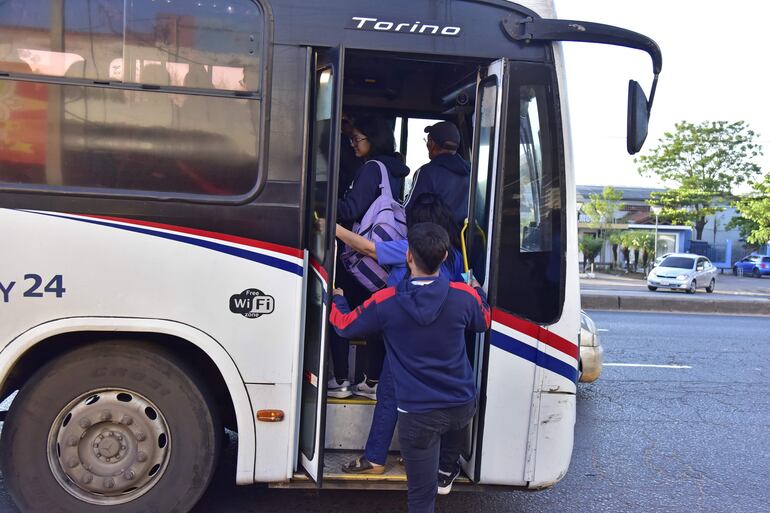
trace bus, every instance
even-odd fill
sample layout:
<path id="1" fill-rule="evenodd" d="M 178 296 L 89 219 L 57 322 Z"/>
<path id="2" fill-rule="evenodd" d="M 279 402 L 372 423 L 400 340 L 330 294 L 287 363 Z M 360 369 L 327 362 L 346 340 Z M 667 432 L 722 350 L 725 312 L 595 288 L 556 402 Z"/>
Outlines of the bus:
<path id="1" fill-rule="evenodd" d="M 494 309 L 491 331 L 469 342 L 469 355 L 477 380 L 481 406 L 468 432 L 462 463 L 467 489 L 501 486 L 531 489 L 550 487 L 566 474 L 573 446 L 580 320 L 574 184 L 561 41 L 580 41 L 618 45 L 649 53 L 654 73 L 649 99 L 638 82 L 629 81 L 627 148 L 633 154 L 642 147 L 663 57 L 649 37 L 608 25 L 557 19 L 550 2 L 489 0 L 378 1 L 236 0 L 4 0 L 0 10 L 0 397 L 15 397 L 3 418 L 0 458 L 5 485 L 22 512 L 189 511 L 207 488 L 228 430 L 237 433 L 236 484 L 269 483 L 272 487 L 405 488 L 404 468 L 394 463 L 383 476 L 348 476 L 339 465 L 362 449 L 372 416 L 373 400 L 327 398 L 330 287 L 334 284 L 335 218 L 343 115 L 379 114 L 391 121 L 400 150 L 413 170 L 426 161 L 423 127 L 442 119 L 454 122 L 463 136 L 459 153 L 471 163 L 466 257 Z"/>

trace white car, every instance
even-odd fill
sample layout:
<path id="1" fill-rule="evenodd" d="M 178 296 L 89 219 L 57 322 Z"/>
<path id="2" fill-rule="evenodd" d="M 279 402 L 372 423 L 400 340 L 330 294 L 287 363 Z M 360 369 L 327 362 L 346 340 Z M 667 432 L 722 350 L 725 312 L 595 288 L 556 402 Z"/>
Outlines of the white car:
<path id="1" fill-rule="evenodd" d="M 688 293 L 694 294 L 697 288 L 703 288 L 709 293 L 713 292 L 716 284 L 717 268 L 705 257 L 698 255 L 683 253 L 672 253 L 662 260 L 659 266 L 655 267 L 648 275 L 647 280 L 648 289 L 655 292 L 659 287 L 674 290 L 684 290 Z"/>
<path id="2" fill-rule="evenodd" d="M 594 382 L 600 375 L 602 370 L 603 358 L 603 349 L 599 341 L 597 330 L 593 321 L 582 309 L 580 313 L 581 321 L 581 328 L 579 338 L 580 351 L 579 352 L 579 358 L 580 382 Z"/>

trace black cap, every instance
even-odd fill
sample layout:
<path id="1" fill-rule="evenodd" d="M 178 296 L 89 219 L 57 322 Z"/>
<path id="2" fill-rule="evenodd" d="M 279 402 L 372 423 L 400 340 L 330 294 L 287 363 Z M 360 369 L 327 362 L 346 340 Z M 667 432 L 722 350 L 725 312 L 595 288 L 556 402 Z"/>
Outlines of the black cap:
<path id="1" fill-rule="evenodd" d="M 460 138 L 460 134 L 458 128 L 452 123 L 447 121 L 443 121 L 425 128 L 424 131 L 441 147 L 450 150 L 456 150 L 459 148 Z"/>

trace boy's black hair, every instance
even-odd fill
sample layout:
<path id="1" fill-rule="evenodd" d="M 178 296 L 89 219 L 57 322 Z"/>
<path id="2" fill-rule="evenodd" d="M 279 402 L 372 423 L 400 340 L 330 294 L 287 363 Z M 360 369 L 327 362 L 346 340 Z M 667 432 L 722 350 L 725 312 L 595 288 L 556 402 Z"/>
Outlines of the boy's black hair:
<path id="1" fill-rule="evenodd" d="M 408 235 L 408 244 L 413 256 L 415 264 L 421 272 L 428 274 L 433 274 L 437 272 L 445 259 L 450 246 L 449 236 L 444 228 L 434 223 L 418 223 L 409 228 Z"/>
<path id="2" fill-rule="evenodd" d="M 355 121 L 354 125 L 357 130 L 366 136 L 371 147 L 370 153 L 365 157 L 372 158 L 381 155 L 392 155 L 395 151 L 395 139 L 393 130 L 383 118 L 372 116 L 367 116 L 359 118 Z"/>

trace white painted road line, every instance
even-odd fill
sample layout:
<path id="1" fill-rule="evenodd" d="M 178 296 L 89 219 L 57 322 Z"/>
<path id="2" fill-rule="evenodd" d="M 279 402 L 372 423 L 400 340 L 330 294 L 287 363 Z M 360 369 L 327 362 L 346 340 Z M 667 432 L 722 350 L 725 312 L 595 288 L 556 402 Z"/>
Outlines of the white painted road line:
<path id="1" fill-rule="evenodd" d="M 598 328 L 597 331 L 600 332 L 609 332 L 609 329 L 604 329 Z"/>
<path id="2" fill-rule="evenodd" d="M 604 363 L 603 366 L 626 367 L 654 368 L 680 369 L 691 369 L 691 366 L 681 365 L 668 365 L 646 364 L 620 363 Z"/>

